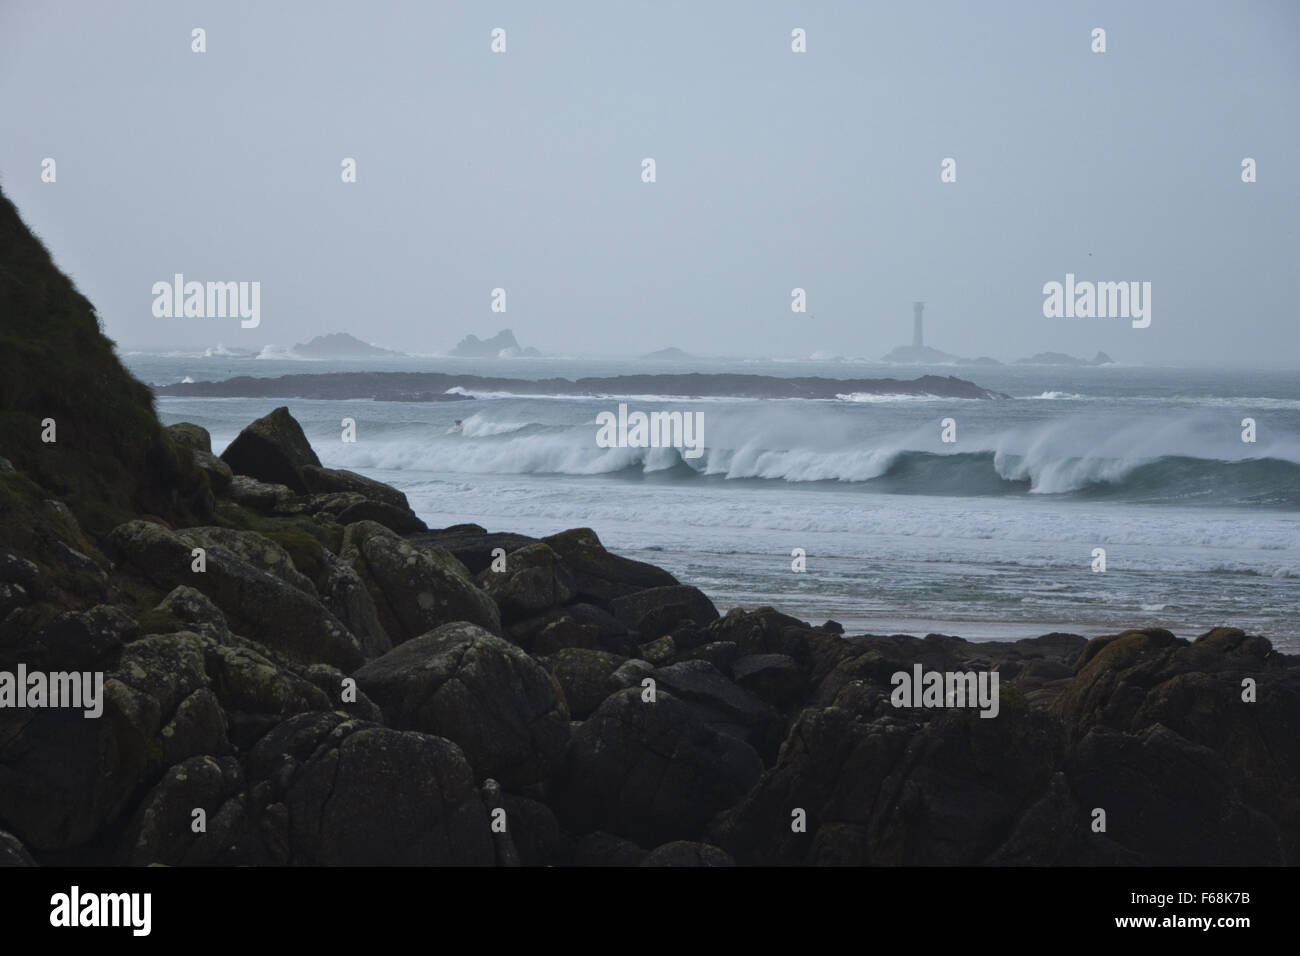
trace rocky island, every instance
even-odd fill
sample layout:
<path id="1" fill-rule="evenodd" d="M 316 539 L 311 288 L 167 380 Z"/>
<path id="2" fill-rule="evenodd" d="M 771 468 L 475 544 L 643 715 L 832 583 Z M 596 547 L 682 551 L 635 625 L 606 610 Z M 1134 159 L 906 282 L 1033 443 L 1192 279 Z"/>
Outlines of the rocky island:
<path id="1" fill-rule="evenodd" d="M 449 351 L 448 355 L 459 357 L 486 358 L 534 357 L 541 355 L 539 351 L 532 347 L 520 347 L 511 330 L 506 329 L 483 341 L 473 334 L 468 335 L 459 342 L 456 347 Z"/>
<path id="2" fill-rule="evenodd" d="M 680 361 L 695 358 L 693 356 L 681 349 L 676 347 L 667 347 L 645 354 L 642 358 L 647 360 L 662 361 Z"/>
<path id="3" fill-rule="evenodd" d="M 217 457 L 202 427 L 159 424 L 149 390 L 123 369 L 93 310 L 0 196 L 0 673 L 101 673 L 102 715 L 0 702 L 0 862 L 11 864 L 661 866 L 823 864 L 918 865 L 1296 865 L 1300 853 L 1300 659 L 1276 653 L 1266 639 L 1224 626 L 1187 640 L 1151 627 L 1090 639 L 1062 632 L 1014 642 L 971 643 L 954 636 L 847 635 L 832 620 L 814 626 L 769 607 L 720 611 L 703 592 L 662 569 L 608 552 L 593 529 L 567 529 L 540 539 L 468 524 L 429 530 L 398 490 L 351 472 L 324 468 L 287 407 L 269 409 Z M 966 707 L 895 707 L 894 677 L 916 670 L 999 676 L 1000 703 L 994 720 Z"/>
<path id="4" fill-rule="evenodd" d="M 1104 352 L 1098 351 L 1092 360 L 1075 357 L 1061 352 L 1041 352 L 1029 357 L 1019 359 L 1016 364 L 1027 365 L 1045 365 L 1079 367 L 1101 366 L 1114 364 L 1114 360 Z"/>
<path id="5" fill-rule="evenodd" d="M 296 344 L 292 350 L 298 356 L 316 359 L 342 359 L 399 357 L 404 353 L 375 346 L 346 333 L 333 333 L 314 337 L 309 342 Z"/>
<path id="6" fill-rule="evenodd" d="M 240 376 L 221 381 L 168 384 L 154 389 L 158 394 L 180 396 L 328 399 L 369 399 L 381 401 L 425 401 L 463 398 L 476 391 L 525 395 L 610 397 L 637 395 L 830 400 L 846 394 L 913 395 L 970 399 L 989 399 L 1010 397 L 955 377 L 928 375 L 909 380 L 887 379 L 835 379 L 819 377 L 788 378 L 734 373 L 647 374 L 531 380 L 463 374 L 426 372 L 348 372 L 260 377 Z"/>

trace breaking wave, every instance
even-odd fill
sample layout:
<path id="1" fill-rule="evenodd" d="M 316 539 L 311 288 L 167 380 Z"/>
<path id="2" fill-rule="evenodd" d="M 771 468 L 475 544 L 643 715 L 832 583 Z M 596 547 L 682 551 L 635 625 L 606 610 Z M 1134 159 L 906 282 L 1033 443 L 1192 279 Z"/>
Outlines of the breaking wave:
<path id="1" fill-rule="evenodd" d="M 700 458 L 686 459 L 674 448 L 601 448 L 594 443 L 595 424 L 548 424 L 518 420 L 498 421 L 477 413 L 442 434 L 415 426 L 346 447 L 344 467 L 474 474 L 540 474 L 650 476 L 669 481 L 732 480 L 854 486 L 881 493 L 959 496 L 1039 495 L 1169 504 L 1223 504 L 1300 510 L 1300 462 L 1276 454 L 1235 460 L 1192 453 L 1158 453 L 1142 442 L 1108 441 L 1082 453 L 1062 436 L 1004 435 L 991 442 L 963 441 L 962 451 L 929 450 L 928 441 L 915 434 L 875 440 L 829 434 L 802 435 L 781 429 L 714 429 Z"/>

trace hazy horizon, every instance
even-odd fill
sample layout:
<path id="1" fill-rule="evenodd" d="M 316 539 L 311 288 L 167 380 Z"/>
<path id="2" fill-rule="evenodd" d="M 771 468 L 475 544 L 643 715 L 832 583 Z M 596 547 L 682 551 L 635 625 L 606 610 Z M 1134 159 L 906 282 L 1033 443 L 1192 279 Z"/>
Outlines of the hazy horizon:
<path id="1" fill-rule="evenodd" d="M 537 361 L 631 361 L 644 360 L 647 364 L 637 370 L 637 374 L 674 374 L 679 363 L 684 367 L 695 361 L 752 361 L 778 364 L 845 365 L 847 377 L 863 377 L 851 370 L 855 367 L 881 367 L 892 377 L 907 378 L 924 374 L 933 374 L 935 369 L 952 369 L 957 378 L 978 378 L 980 369 L 989 367 L 968 362 L 944 363 L 884 362 L 880 356 L 838 355 L 830 358 L 792 355 L 787 356 L 740 352 L 728 353 L 689 353 L 685 359 L 653 359 L 648 354 L 623 350 L 576 352 L 545 352 L 539 355 L 496 358 L 457 356 L 442 352 L 405 352 L 379 342 L 370 342 L 362 336 L 353 336 L 361 341 L 397 352 L 393 359 L 432 360 L 447 359 L 471 364 L 489 362 L 518 363 L 522 360 Z M 1114 362 L 1099 366 L 1021 363 L 1033 355 L 992 356 L 1003 366 L 1078 369 L 1121 367 L 1127 368 L 1210 369 L 1235 370 L 1292 371 L 1296 365 L 1245 360 L 1162 362 L 1132 362 L 1113 356 Z M 136 345 L 128 346 L 115 341 L 120 353 L 163 356 L 174 353 L 197 354 L 195 350 L 174 344 Z M 288 359 L 309 366 L 313 363 L 340 360 L 292 355 L 267 354 L 246 359 L 250 361 Z M 223 345 L 227 348 L 242 347 L 227 341 L 202 346 L 198 351 Z M 266 343 L 279 350 L 304 343 Z M 521 367 L 512 377 L 527 379 L 533 376 Z M 1078 354 L 1070 357 L 1091 361 L 1093 354 Z M 364 363 L 370 359 L 343 360 Z M 386 357 L 376 356 L 373 361 L 382 361 Z M 1058 352 L 1053 349 L 1044 349 L 1040 352 Z M 754 374 L 763 374 L 761 369 L 755 369 Z M 818 375 L 823 373 L 812 371 L 806 374 Z M 943 344 L 926 342 L 938 347 Z"/>
<path id="2" fill-rule="evenodd" d="M 1049 350 L 1089 359 L 1100 349 L 1121 364 L 1293 368 L 1300 359 L 1300 329 L 1296 321 L 1300 130 L 1292 119 L 1300 78 L 1300 6 L 1096 3 L 1081 11 L 1014 2 L 974 10 L 950 2 L 872 11 L 849 4 L 673 3 L 615 9 L 596 4 L 357 8 L 343 4 L 132 4 L 128 17 L 109 5 L 15 1 L 0 7 L 0 107 L 7 119 L 0 156 L 0 185 L 96 309 L 120 350 L 287 347 L 335 331 L 407 353 L 442 354 L 470 332 L 484 338 L 510 327 L 521 344 L 558 356 L 632 356 L 673 346 L 698 356 L 806 358 L 817 352 L 874 359 L 911 340 L 911 301 L 926 301 L 926 344 L 957 355 L 1013 360 Z M 236 318 L 155 318 L 151 286 L 178 273 L 190 280 L 260 282 L 260 325 L 245 329 Z M 1126 318 L 1044 318 L 1042 285 L 1070 274 L 1082 281 L 1152 283 L 1151 326 L 1135 329 Z M 807 314 L 790 311 L 793 288 L 806 289 Z M 506 29 L 507 53 L 491 53 L 492 29 Z M 807 30 L 807 52 L 791 52 L 792 29 Z M 508 312 L 490 311 L 493 289 L 506 289 Z M 1258 182 L 1242 182 L 1242 158 L 1257 161 Z M 939 181 L 944 158 L 956 159 L 957 182 Z M 1093 28 L 1106 29 L 1106 53 L 1090 51 Z M 341 182 L 341 161 L 356 159 L 357 182 Z M 207 52 L 191 52 L 192 28 L 205 29 Z M 656 159 L 656 182 L 641 182 L 643 157 Z M 57 181 L 41 181 L 45 158 L 57 160 Z"/>

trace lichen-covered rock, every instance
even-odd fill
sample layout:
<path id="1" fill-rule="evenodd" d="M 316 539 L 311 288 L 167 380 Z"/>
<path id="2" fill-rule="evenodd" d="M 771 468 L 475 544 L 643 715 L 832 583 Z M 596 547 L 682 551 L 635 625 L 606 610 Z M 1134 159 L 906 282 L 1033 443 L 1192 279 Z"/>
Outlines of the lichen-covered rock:
<path id="1" fill-rule="evenodd" d="M 84 717 L 82 709 L 0 709 L 0 818 L 28 846 L 38 850 L 60 850 L 84 844 L 105 825 L 117 819 L 139 787 L 157 778 L 166 768 L 196 754 L 220 754 L 228 750 L 225 716 L 210 689 L 204 668 L 203 639 L 195 633 L 145 636 L 124 646 L 119 664 L 104 676 L 100 717 Z"/>
<path id="2" fill-rule="evenodd" d="M 285 484 L 264 482 L 248 476 L 235 474 L 224 490 L 225 496 L 242 506 L 258 512 L 269 513 L 287 506 L 294 498 L 294 491 Z"/>
<path id="3" fill-rule="evenodd" d="M 377 523 L 364 521 L 347 526 L 341 554 L 367 584 L 385 629 L 394 642 L 404 641 L 450 622 L 464 621 L 479 625 L 496 635 L 502 633 L 499 612 L 491 598 L 475 585 L 464 566 L 448 553 L 439 549 L 418 547 Z"/>
<path id="4" fill-rule="evenodd" d="M 623 686 L 613 681 L 613 675 L 626 659 L 621 656 L 583 648 L 565 648 L 550 657 L 551 671 L 563 690 L 571 716 L 575 719 L 584 719 L 597 709 L 607 696 Z"/>
<path id="5" fill-rule="evenodd" d="M 426 528 L 426 524 L 408 509 L 399 508 L 382 501 L 364 500 L 349 505 L 337 514 L 338 523 L 345 526 L 354 523 L 364 521 L 376 522 L 399 534 L 422 531 Z"/>
<path id="6" fill-rule="evenodd" d="M 606 551 L 595 532 L 587 527 L 562 532 L 543 539 L 562 559 L 573 573 L 579 599 L 604 604 L 620 596 L 631 594 L 644 589 L 675 585 L 679 583 L 670 573 L 652 565 L 625 558 Z"/>
<path id="7" fill-rule="evenodd" d="M 350 671 L 364 659 L 358 640 L 312 594 L 255 565 L 223 546 L 212 542 L 205 550 L 205 571 L 193 571 L 192 544 L 178 534 L 147 521 L 131 521 L 114 529 L 108 537 L 111 548 L 153 584 L 168 589 L 184 584 L 203 592 L 222 610 L 232 629 L 267 645 L 292 660 L 307 664 L 323 661 Z M 267 553 L 283 551 L 266 540 Z"/>
<path id="8" fill-rule="evenodd" d="M 162 770 L 195 754 L 222 754 L 228 751 L 226 716 L 214 694 L 206 667 L 208 642 L 197 634 L 184 631 L 166 635 L 149 635 L 125 646 L 118 664 L 108 676 L 104 685 L 106 701 L 105 718 L 115 725 L 117 742 L 123 753 L 140 758 L 139 774 L 142 779 L 154 779 Z"/>
<path id="9" fill-rule="evenodd" d="M 571 601 L 577 593 L 573 575 L 554 551 L 545 544 L 537 543 L 520 549 L 506 556 L 505 569 L 501 571 L 485 570 L 478 577 L 478 582 L 497 605 L 506 623 L 534 616 L 546 610 L 559 607 Z"/>
<path id="10" fill-rule="evenodd" d="M 216 645 L 206 648 L 205 666 L 212 682 L 212 688 L 224 710 L 277 716 L 282 717 L 311 710 L 330 710 L 335 705 L 324 692 L 305 678 L 279 667 L 266 657 L 246 647 Z"/>
<path id="11" fill-rule="evenodd" d="M 177 532 L 178 536 L 193 547 L 213 548 L 224 547 L 249 564 L 276 577 L 313 598 L 317 598 L 317 592 L 310 579 L 298 570 L 288 552 L 276 542 L 258 533 L 217 527 L 190 527 Z"/>
<path id="12" fill-rule="evenodd" d="M 211 437 L 207 429 L 193 423 L 181 422 L 166 427 L 165 431 L 170 437 L 173 442 L 196 451 L 211 453 Z"/>
<path id="13" fill-rule="evenodd" d="M 669 635 L 665 635 L 641 645 L 638 649 L 639 656 L 657 666 L 664 666 L 672 662 L 677 653 L 678 649 L 673 637 Z"/>
<path id="14" fill-rule="evenodd" d="M 351 565 L 329 553 L 326 557 L 326 566 L 318 585 L 322 603 L 344 623 L 357 639 L 366 658 L 371 659 L 391 650 L 392 641 L 380 618 L 374 599 L 362 578 Z"/>
<path id="15" fill-rule="evenodd" d="M 642 687 L 644 680 L 654 673 L 654 665 L 647 661 L 639 658 L 631 658 L 620 665 L 610 676 L 610 681 L 620 689 L 631 687 Z"/>
<path id="16" fill-rule="evenodd" d="M 358 684 L 381 708 L 392 726 L 446 737 L 458 744 L 478 775 L 494 777 L 510 788 L 547 779 L 561 759 L 569 737 L 569 715 L 560 686 L 538 663 L 514 645 L 469 623 L 452 623 L 404 643 L 354 673 Z"/>
<path id="17" fill-rule="evenodd" d="M 361 719 L 379 723 L 386 723 L 381 710 L 356 684 L 355 680 L 328 665 L 318 664 L 305 669 L 301 675 L 325 695 L 329 708 Z"/>
<path id="18" fill-rule="evenodd" d="M 266 483 L 283 484 L 299 494 L 304 494 L 310 491 L 303 469 L 307 466 L 320 467 L 320 462 L 299 424 L 289 412 L 288 408 L 281 406 L 247 426 L 220 456 L 237 475 L 245 475 Z"/>
<path id="19" fill-rule="evenodd" d="M 437 547 L 449 552 L 466 566 L 472 574 L 477 575 L 488 569 L 498 552 L 508 554 L 526 546 L 538 543 L 537 539 L 509 532 L 489 532 L 481 526 L 473 524 L 463 524 L 409 535 L 408 539 L 422 547 Z"/>
<path id="20" fill-rule="evenodd" d="M 121 862 L 129 866 L 145 866 L 158 863 L 170 866 L 231 864 L 241 862 L 247 848 L 249 824 L 241 792 L 243 775 L 238 761 L 232 757 L 204 756 L 192 757 L 172 767 L 144 798 L 134 815 L 122 843 Z M 201 820 L 203 827 L 196 832 L 196 823 Z"/>
<path id="21" fill-rule="evenodd" d="M 325 468 L 307 463 L 300 470 L 310 490 L 314 493 L 354 493 L 366 498 L 387 504 L 401 511 L 410 512 L 410 505 L 406 495 L 396 488 L 348 470 Z"/>
<path id="22" fill-rule="evenodd" d="M 192 630 L 218 643 L 226 643 L 230 638 L 230 632 L 224 614 L 205 594 L 195 588 L 185 585 L 178 585 L 164 597 L 154 610 L 157 615 L 175 625 L 165 628 L 164 633 L 176 630 Z"/>

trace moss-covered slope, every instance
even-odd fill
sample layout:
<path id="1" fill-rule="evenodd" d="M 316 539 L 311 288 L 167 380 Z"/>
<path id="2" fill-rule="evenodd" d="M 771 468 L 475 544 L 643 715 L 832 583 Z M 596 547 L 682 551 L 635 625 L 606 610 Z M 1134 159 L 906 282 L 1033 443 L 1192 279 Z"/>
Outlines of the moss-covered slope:
<path id="1" fill-rule="evenodd" d="M 117 358 L 112 342 L 102 334 L 94 307 L 56 266 L 46 248 L 24 223 L 10 200 L 0 193 L 0 454 L 31 478 L 51 497 L 66 502 L 89 533 L 103 533 L 135 511 L 183 522 L 202 515 L 210 498 L 205 479 L 192 466 L 189 454 L 166 439 L 155 414 L 151 390 L 131 376 Z M 0 505 L 0 539 L 8 539 L 21 530 L 13 527 L 16 506 L 12 488 Z M 56 442 L 42 442 L 43 420 L 54 419 Z"/>

